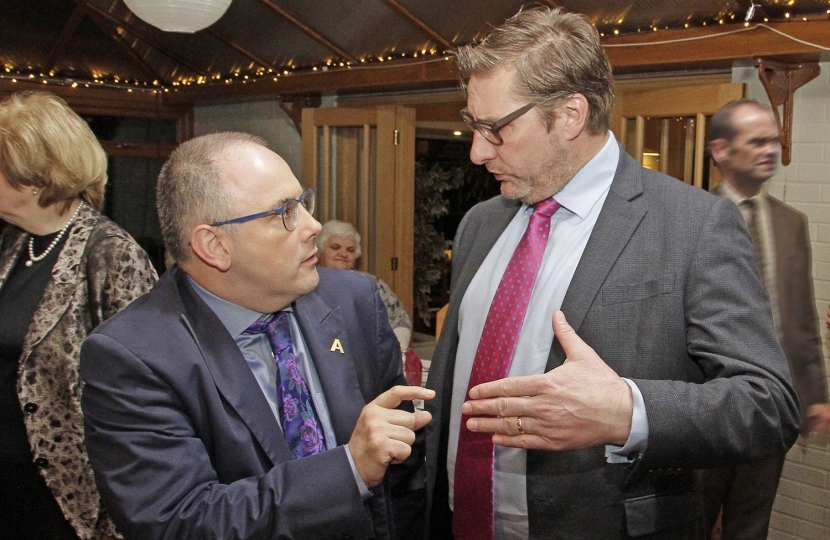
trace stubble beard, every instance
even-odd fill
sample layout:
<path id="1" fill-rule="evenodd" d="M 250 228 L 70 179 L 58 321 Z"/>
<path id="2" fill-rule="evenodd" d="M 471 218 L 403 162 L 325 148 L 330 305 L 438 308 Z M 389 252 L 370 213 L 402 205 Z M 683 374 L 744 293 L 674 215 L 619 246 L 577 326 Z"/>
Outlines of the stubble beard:
<path id="1" fill-rule="evenodd" d="M 550 175 L 542 179 L 536 178 L 531 179 L 521 178 L 516 178 L 508 184 L 505 180 L 501 182 L 501 194 L 506 198 L 512 200 L 518 200 L 523 203 L 528 204 L 535 204 L 552 196 L 559 192 L 568 182 L 572 178 L 573 174 L 562 174 L 560 169 L 553 169 Z"/>

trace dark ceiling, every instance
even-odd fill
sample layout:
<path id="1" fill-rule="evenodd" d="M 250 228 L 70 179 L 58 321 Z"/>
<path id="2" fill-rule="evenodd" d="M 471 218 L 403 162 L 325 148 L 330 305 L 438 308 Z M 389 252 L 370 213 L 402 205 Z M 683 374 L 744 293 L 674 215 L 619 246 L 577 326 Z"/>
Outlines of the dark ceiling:
<path id="1" fill-rule="evenodd" d="M 528 2 L 511 0 L 233 0 L 227 12 L 212 27 L 190 34 L 163 32 L 136 17 L 121 0 L 0 0 L 0 59 L 5 67 L 2 79 L 43 79 L 49 83 L 170 88 L 192 85 L 222 85 L 251 79 L 370 67 L 380 69 L 398 62 L 441 61 L 444 52 L 481 38 L 491 29 Z M 718 25 L 741 27 L 751 3 L 756 5 L 752 22 L 810 19 L 828 20 L 829 0 L 639 0 L 557 0 L 538 3 L 587 14 L 604 37 Z"/>

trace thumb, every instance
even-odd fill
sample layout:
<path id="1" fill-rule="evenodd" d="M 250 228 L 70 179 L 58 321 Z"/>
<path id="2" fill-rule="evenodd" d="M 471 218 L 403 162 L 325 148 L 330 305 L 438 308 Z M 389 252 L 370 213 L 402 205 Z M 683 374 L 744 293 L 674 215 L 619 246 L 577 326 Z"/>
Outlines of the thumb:
<path id="1" fill-rule="evenodd" d="M 578 335 L 573 328 L 569 325 L 563 312 L 561 310 L 555 312 L 552 319 L 552 325 L 555 337 L 561 345 L 565 354 L 566 358 L 565 362 L 574 361 L 578 360 L 581 356 L 580 352 L 590 348 Z"/>

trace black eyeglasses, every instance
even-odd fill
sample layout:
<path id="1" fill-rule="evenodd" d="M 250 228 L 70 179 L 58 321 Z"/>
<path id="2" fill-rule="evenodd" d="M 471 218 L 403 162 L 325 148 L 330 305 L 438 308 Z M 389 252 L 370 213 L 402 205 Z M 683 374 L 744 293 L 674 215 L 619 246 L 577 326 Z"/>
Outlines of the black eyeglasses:
<path id="1" fill-rule="evenodd" d="M 287 231 L 292 231 L 297 227 L 299 216 L 299 205 L 303 206 L 309 214 L 313 214 L 315 206 L 315 193 L 313 188 L 307 188 L 298 199 L 290 199 L 278 208 L 271 210 L 229 220 L 211 223 L 210 226 L 218 227 L 219 226 L 245 222 L 273 215 L 281 215 L 283 223 Z"/>
<path id="2" fill-rule="evenodd" d="M 467 107 L 460 111 L 461 118 L 469 128 L 479 133 L 487 141 L 496 146 L 500 146 L 504 142 L 499 132 L 499 130 L 524 114 L 534 107 L 535 103 L 530 103 L 494 122 L 478 121 L 472 118 L 467 111 Z"/>

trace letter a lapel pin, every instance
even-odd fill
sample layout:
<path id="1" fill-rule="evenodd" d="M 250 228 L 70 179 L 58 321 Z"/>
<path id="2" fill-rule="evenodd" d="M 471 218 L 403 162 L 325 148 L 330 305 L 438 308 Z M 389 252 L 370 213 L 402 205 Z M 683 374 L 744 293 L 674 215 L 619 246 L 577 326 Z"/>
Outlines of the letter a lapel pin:
<path id="1" fill-rule="evenodd" d="M 338 338 L 335 338 L 333 342 L 331 347 L 330 352 L 339 351 L 340 354 L 344 354 L 344 350 L 340 341 Z"/>

